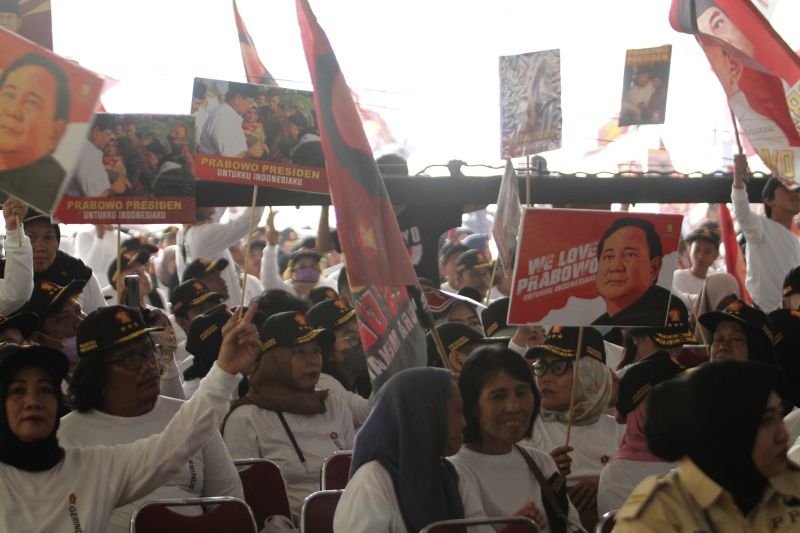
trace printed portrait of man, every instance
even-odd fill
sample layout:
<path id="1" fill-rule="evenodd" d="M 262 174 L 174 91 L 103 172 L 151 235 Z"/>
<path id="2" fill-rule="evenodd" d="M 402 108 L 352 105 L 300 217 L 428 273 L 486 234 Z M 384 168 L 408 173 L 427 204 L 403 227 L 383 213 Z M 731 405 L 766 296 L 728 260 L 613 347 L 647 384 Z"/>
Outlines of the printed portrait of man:
<path id="1" fill-rule="evenodd" d="M 56 63 L 40 54 L 28 52 L 12 63 L 0 76 L 0 188 L 34 205 L 47 205 L 57 194 L 66 172 L 52 155 L 64 135 L 70 115 L 70 95 L 67 75 Z"/>
<path id="2" fill-rule="evenodd" d="M 22 19 L 20 15 L 19 0 L 0 0 L 0 27 L 3 27 L 15 33 L 19 33 L 19 30 L 22 24 Z"/>
<path id="3" fill-rule="evenodd" d="M 599 241 L 598 246 L 598 269 L 596 279 L 596 288 L 606 305 L 606 312 L 593 322 L 594 325 L 664 326 L 670 295 L 669 290 L 656 285 L 662 264 L 663 253 L 661 240 L 652 223 L 643 219 L 627 217 L 615 220 Z"/>

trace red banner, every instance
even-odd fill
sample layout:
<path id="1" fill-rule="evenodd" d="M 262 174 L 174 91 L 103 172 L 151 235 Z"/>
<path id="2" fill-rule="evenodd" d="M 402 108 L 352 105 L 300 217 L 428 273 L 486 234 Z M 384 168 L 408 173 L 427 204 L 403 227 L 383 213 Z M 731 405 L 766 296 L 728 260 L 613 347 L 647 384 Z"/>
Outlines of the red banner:
<path id="1" fill-rule="evenodd" d="M 726 204 L 719 204 L 719 213 L 722 241 L 725 248 L 725 261 L 726 271 L 731 274 L 736 278 L 739 285 L 740 293 L 740 298 L 748 303 L 752 303 L 752 299 L 748 292 L 745 284 L 747 272 L 745 263 L 736 235 L 731 214 Z"/>
<path id="2" fill-rule="evenodd" d="M 630 326 L 664 326 L 681 228 L 682 215 L 633 214 L 595 211 L 528 208 L 524 211 L 521 235 L 514 275 L 508 323 L 572 326 L 601 325 Z"/>
<path id="3" fill-rule="evenodd" d="M 695 0 L 673 0 L 670 12 L 670 22 L 675 30 L 695 35 L 725 91 L 729 104 L 749 141 L 762 160 L 777 177 L 783 178 L 786 185 L 793 188 L 800 186 L 800 136 L 797 127 L 800 122 L 800 58 L 781 38 L 755 6 L 749 0 L 716 0 L 712 2 L 699 2 Z"/>
<path id="4" fill-rule="evenodd" d="M 321 168 L 222 156 L 205 154 L 196 154 L 196 174 L 198 179 L 221 181 L 251 185 L 264 186 L 327 194 L 328 190 L 328 184 L 326 170 Z"/>

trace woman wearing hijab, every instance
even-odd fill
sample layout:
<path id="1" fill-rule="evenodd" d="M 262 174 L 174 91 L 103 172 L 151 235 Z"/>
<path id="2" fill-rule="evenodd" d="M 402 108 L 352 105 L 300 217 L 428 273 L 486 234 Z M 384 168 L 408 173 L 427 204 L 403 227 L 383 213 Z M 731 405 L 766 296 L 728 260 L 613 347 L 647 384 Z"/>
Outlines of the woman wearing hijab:
<path id="1" fill-rule="evenodd" d="M 56 437 L 59 415 L 64 413 L 61 383 L 67 372 L 68 360 L 60 351 L 46 347 L 8 345 L 0 349 L 0 388 L 4 400 L 0 415 L 0 509 L 0 531 L 80 531 L 94 533 L 105 531 L 112 509 L 143 497 L 175 476 L 216 431 L 219 423 L 227 408 L 229 395 L 238 382 L 236 374 L 251 366 L 259 347 L 256 328 L 250 322 L 249 312 L 241 322 L 235 317 L 226 336 L 217 362 L 192 399 L 184 404 L 162 433 L 126 445 L 62 449 Z M 134 309 L 121 307 L 106 327 L 83 345 L 85 350 L 108 350 L 111 355 L 126 349 L 129 334 L 138 339 L 149 331 L 141 316 Z M 125 356 L 112 364 L 135 363 L 132 359 L 157 358 L 155 350 Z"/>
<path id="2" fill-rule="evenodd" d="M 703 366 L 685 376 L 659 385 L 649 395 L 649 410 L 660 415 L 648 418 L 645 429 L 652 451 L 667 461 L 680 461 L 678 468 L 665 476 L 649 478 L 639 485 L 617 514 L 615 532 L 672 532 L 695 531 L 738 532 L 796 531 L 800 486 L 800 468 L 787 459 L 788 434 L 782 420 L 780 370 L 773 365 L 747 361 L 729 360 Z"/>
<path id="3" fill-rule="evenodd" d="M 572 502 L 580 513 L 583 526 L 590 530 L 597 520 L 597 500 L 600 474 L 609 460 L 616 455 L 625 429 L 606 413 L 611 395 L 613 381 L 610 370 L 605 363 L 605 351 L 602 335 L 595 328 L 585 327 L 581 344 L 580 361 L 576 361 L 579 327 L 552 327 L 542 346 L 531 349 L 526 355 L 526 359 L 535 359 L 533 366 L 537 386 L 542 396 L 541 410 L 535 420 L 532 437 L 527 442 L 535 448 L 551 455 L 561 467 L 561 473 L 567 476 L 567 487 Z M 569 448 L 565 447 L 569 416 L 569 412 L 576 363 L 578 372 Z"/>
<path id="4" fill-rule="evenodd" d="M 452 382 L 452 375 L 448 370 L 425 367 L 404 370 L 391 377 L 381 388 L 376 396 L 372 411 L 356 437 L 349 482 L 336 509 L 333 528 L 336 533 L 415 533 L 435 521 L 485 516 L 477 511 L 478 505 L 475 492 L 459 493 L 459 476 L 447 457 L 456 453 L 461 445 L 464 418 L 459 390 Z M 486 527 L 470 528 L 470 533 L 493 531 Z"/>
<path id="5" fill-rule="evenodd" d="M 481 511 L 488 516 L 519 515 L 534 519 L 543 533 L 564 532 L 567 524 L 558 515 L 561 510 L 574 525 L 579 522 L 578 512 L 568 500 L 564 480 L 552 458 L 547 453 L 518 442 L 530 436 L 533 424 L 540 407 L 540 397 L 527 362 L 514 351 L 503 347 L 490 346 L 478 349 L 466 360 L 459 378 L 459 387 L 463 396 L 466 425 L 464 432 L 464 447 L 451 459 L 459 475 L 459 486 L 463 493 L 478 492 L 480 499 Z M 549 489 L 560 509 L 554 509 L 546 493 Z M 565 453 L 559 466 L 567 466 L 568 458 Z M 550 488 L 541 486 L 540 477 Z"/>
<path id="6" fill-rule="evenodd" d="M 320 343 L 332 343 L 336 337 L 327 329 L 312 329 L 303 313 L 290 311 L 274 314 L 268 318 L 261 329 L 262 350 L 250 375 L 251 393 L 234 403 L 223 429 L 223 438 L 233 459 L 264 457 L 278 463 L 285 477 L 293 519 L 298 520 L 304 499 L 313 492 L 320 490 L 320 472 L 324 459 L 336 451 L 353 449 L 354 428 L 350 409 L 340 396 L 316 388 L 321 372 L 322 358 Z"/>

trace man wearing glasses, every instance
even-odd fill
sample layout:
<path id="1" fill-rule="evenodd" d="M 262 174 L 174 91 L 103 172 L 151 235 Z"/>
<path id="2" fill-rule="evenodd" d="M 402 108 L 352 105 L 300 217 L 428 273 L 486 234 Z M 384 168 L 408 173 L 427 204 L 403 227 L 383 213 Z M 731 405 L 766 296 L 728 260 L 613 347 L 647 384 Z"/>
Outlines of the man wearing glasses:
<path id="1" fill-rule="evenodd" d="M 61 420 L 58 437 L 63 446 L 113 445 L 130 443 L 162 432 L 184 402 L 159 395 L 161 391 L 160 361 L 162 348 L 153 342 L 152 334 L 165 328 L 147 326 L 141 314 L 134 308 L 123 306 L 109 306 L 91 313 L 82 323 L 77 336 L 80 361 L 74 373 L 70 388 L 70 400 L 75 410 Z M 212 496 L 232 496 L 243 498 L 241 482 L 219 434 L 215 434 L 185 466 L 180 474 L 141 500 L 114 510 L 107 531 L 128 531 L 132 510 L 144 500 Z M 201 514 L 203 509 L 185 506 L 186 514 Z"/>
<path id="2" fill-rule="evenodd" d="M 256 85 L 229 82 L 225 100 L 209 114 L 199 138 L 199 148 L 203 153 L 230 157 L 256 159 L 260 158 L 267 147 L 262 143 L 256 143 L 248 148 L 244 132 L 242 128 L 242 115 L 253 106 L 258 95 L 258 89 Z"/>

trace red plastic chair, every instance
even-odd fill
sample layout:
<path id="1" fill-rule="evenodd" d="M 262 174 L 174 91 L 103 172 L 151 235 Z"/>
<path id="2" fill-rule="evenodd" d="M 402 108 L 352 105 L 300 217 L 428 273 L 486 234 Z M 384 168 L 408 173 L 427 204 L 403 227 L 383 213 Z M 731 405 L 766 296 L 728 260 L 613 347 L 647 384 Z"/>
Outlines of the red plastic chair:
<path id="1" fill-rule="evenodd" d="M 334 514 L 343 490 L 325 490 L 312 493 L 305 499 L 301 510 L 300 525 L 300 533 L 333 533 L 333 522 Z"/>
<path id="2" fill-rule="evenodd" d="M 321 473 L 321 490 L 339 490 L 345 488 L 349 479 L 349 473 L 352 461 L 352 450 L 344 450 L 335 452 L 326 458 L 323 463 Z"/>
<path id="3" fill-rule="evenodd" d="M 220 531 L 227 531 L 239 533 L 259 533 L 253 513 L 249 506 L 240 499 L 232 497 L 208 497 L 171 500 L 156 500 L 145 502 L 135 509 L 132 515 L 129 529 L 130 533 L 216 533 Z M 178 513 L 167 507 L 195 505 L 215 506 L 213 510 L 200 515 L 191 516 Z"/>
<path id="4" fill-rule="evenodd" d="M 291 511 L 284 477 L 278 465 L 272 461 L 263 458 L 233 460 L 237 467 L 252 465 L 248 468 L 238 472 L 243 486 L 245 500 L 252 509 L 255 516 L 256 523 L 262 528 L 267 518 L 276 515 L 282 515 L 292 519 Z"/>
<path id="5" fill-rule="evenodd" d="M 595 533 L 611 533 L 615 526 L 615 516 L 618 511 L 611 511 L 604 514 L 599 520 L 595 528 Z"/>
<path id="6" fill-rule="evenodd" d="M 428 525 L 419 532 L 422 533 L 454 533 L 457 527 L 465 526 L 488 525 L 497 525 L 508 524 L 505 528 L 501 529 L 502 533 L 539 533 L 539 529 L 534 521 L 526 517 L 516 516 L 508 516 L 504 517 L 492 517 L 461 519 L 457 519 L 438 521 Z"/>

